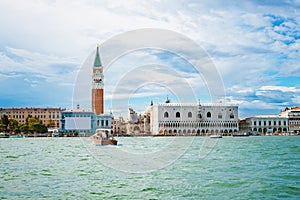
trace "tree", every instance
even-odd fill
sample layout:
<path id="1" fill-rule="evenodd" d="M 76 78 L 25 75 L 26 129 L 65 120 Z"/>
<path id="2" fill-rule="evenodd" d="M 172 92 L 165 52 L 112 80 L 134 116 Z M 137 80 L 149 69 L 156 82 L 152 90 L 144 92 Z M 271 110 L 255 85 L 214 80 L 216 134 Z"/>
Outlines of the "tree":
<path id="1" fill-rule="evenodd" d="M 27 117 L 26 119 L 26 123 L 29 125 L 35 123 L 42 123 L 38 118 L 32 117 Z"/>
<path id="2" fill-rule="evenodd" d="M 48 131 L 47 127 L 42 123 L 42 121 L 37 118 L 31 117 L 27 117 L 26 120 L 26 126 L 22 127 L 22 130 L 31 132 L 34 133 L 32 132 L 40 133 L 44 133 Z"/>
<path id="3" fill-rule="evenodd" d="M 24 133 L 28 132 L 29 130 L 29 128 L 27 124 L 22 124 L 19 128 L 20 131 Z"/>
<path id="4" fill-rule="evenodd" d="M 18 128 L 19 125 L 17 120 L 12 118 L 9 118 L 8 129 L 10 132 L 15 132 Z"/>
<path id="5" fill-rule="evenodd" d="M 0 132 L 2 132 L 6 131 L 6 125 L 1 123 L 0 124 Z"/>
<path id="6" fill-rule="evenodd" d="M 5 130 L 6 132 L 8 127 L 9 121 L 9 120 L 8 116 L 4 114 L 3 116 L 2 114 L 1 120 L 1 124 L 4 124 L 5 126 Z"/>
<path id="7" fill-rule="evenodd" d="M 47 127 L 45 125 L 38 122 L 34 122 L 34 123 L 29 124 L 29 131 L 34 132 L 40 133 L 44 133 L 47 132 Z"/>

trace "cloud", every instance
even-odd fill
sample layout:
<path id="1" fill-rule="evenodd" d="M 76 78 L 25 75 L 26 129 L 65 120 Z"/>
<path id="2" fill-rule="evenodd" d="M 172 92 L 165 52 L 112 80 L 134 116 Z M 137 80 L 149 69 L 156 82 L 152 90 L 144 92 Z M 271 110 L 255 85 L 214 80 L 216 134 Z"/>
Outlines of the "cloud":
<path id="1" fill-rule="evenodd" d="M 299 92 L 300 90 L 298 89 L 295 88 L 297 87 L 293 87 L 277 86 L 263 86 L 259 89 L 262 91 L 273 91 L 288 92 L 294 92 L 292 93 Z"/>
<path id="2" fill-rule="evenodd" d="M 1 70 L 0 74 L 4 76 L 9 76 L 11 77 L 16 76 L 20 76 L 20 74 L 30 74 L 31 78 L 43 79 L 48 82 L 55 82 L 59 84 L 63 82 L 63 80 L 70 81 L 69 76 L 70 74 L 74 74 L 77 70 L 78 60 L 76 63 L 76 60 L 71 58 L 64 58 L 33 52 L 28 51 L 28 50 L 12 48 L 10 47 L 6 47 L 5 51 L 0 53 L 0 64 Z"/>
<path id="3" fill-rule="evenodd" d="M 92 1 L 88 0 L 78 1 L 41 1 L 29 0 L 25 2 L 3 0 L 0 4 L 0 11 L 4 17 L 0 19 L 1 30 L 0 35 L 0 76 L 2 80 L 20 81 L 30 87 L 51 84 L 69 88 L 70 91 L 80 65 L 94 48 L 96 43 L 101 43 L 116 35 L 125 31 L 141 28 L 160 28 L 169 29 L 186 35 L 203 47 L 212 59 L 222 77 L 228 97 L 234 102 L 238 102 L 247 107 L 254 104 L 276 109 L 279 104 L 294 104 L 299 103 L 299 82 L 296 78 L 300 76 L 300 26 L 299 1 L 243 1 L 238 4 L 234 2 L 214 1 L 203 1 L 199 2 L 182 0 L 176 1 L 128 1 L 124 2 L 108 1 Z M 111 66 L 105 75 L 105 86 L 109 96 L 122 76 L 141 64 L 157 64 L 172 67 L 180 72 L 180 76 L 184 78 L 191 87 L 196 88 L 194 92 L 199 95 L 208 93 L 203 78 L 194 73 L 192 69 L 178 58 L 154 51 L 150 52 L 136 52 L 131 55 L 126 55 Z M 167 79 L 168 84 L 176 85 L 176 76 L 153 70 L 146 73 L 150 76 L 161 76 Z M 132 84 L 141 79 L 144 74 L 140 73 L 132 76 Z M 140 90 L 136 97 L 151 95 L 151 91 L 145 91 Z M 285 81 L 293 76 L 294 89 Z"/>
<path id="4" fill-rule="evenodd" d="M 292 102 L 292 100 L 296 98 L 296 100 L 299 96 L 300 89 L 295 88 L 295 87 L 275 86 L 262 86 L 256 93 L 256 94 L 259 98 L 264 100 L 265 102 L 272 103 L 280 105 L 286 105 L 290 106 Z"/>
<path id="5" fill-rule="evenodd" d="M 250 115 L 265 114 L 279 114 L 280 110 L 286 107 L 292 107 L 299 104 L 300 94 L 300 89 L 296 87 L 292 86 L 291 87 L 285 86 L 279 86 L 273 85 L 261 86 L 257 88 L 245 88 L 241 85 L 236 85 L 231 88 L 228 91 L 226 99 L 228 103 L 238 104 L 239 106 L 241 117 L 246 117 Z"/>

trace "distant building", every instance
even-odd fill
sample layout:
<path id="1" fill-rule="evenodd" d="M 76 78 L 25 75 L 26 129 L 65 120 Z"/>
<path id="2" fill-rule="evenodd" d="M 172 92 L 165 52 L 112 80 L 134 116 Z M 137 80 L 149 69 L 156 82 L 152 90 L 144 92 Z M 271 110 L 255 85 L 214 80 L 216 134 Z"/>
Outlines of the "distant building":
<path id="1" fill-rule="evenodd" d="M 263 115 L 259 116 L 256 116 L 247 118 L 240 120 L 240 130 L 245 131 L 253 132 L 253 134 L 258 134 L 262 135 L 267 134 L 276 134 L 287 133 L 289 129 L 288 121 L 288 117 L 284 116 L 276 115 Z"/>
<path id="2" fill-rule="evenodd" d="M 13 118 L 17 120 L 19 124 L 23 124 L 26 123 L 26 118 L 29 117 L 33 117 L 38 119 L 42 121 L 42 123 L 46 125 L 47 127 L 56 128 L 60 127 L 60 114 L 62 110 L 61 108 L 0 108 L 0 115 L 6 115 L 10 118 Z"/>
<path id="3" fill-rule="evenodd" d="M 138 120 L 138 114 L 131 108 L 129 108 L 128 113 L 128 122 L 133 123 L 133 124 L 138 123 L 139 118 Z"/>
<path id="4" fill-rule="evenodd" d="M 147 130 L 146 131 L 146 127 L 147 125 L 143 122 L 145 122 L 144 117 L 144 115 L 140 114 L 139 115 L 131 108 L 129 108 L 128 113 L 128 117 L 129 119 L 127 125 L 127 131 L 126 129 L 127 134 L 132 135 L 144 135 L 149 134 Z"/>
<path id="5" fill-rule="evenodd" d="M 125 121 L 122 117 L 118 118 L 119 119 L 113 117 L 112 120 L 112 130 L 114 135 L 127 135 L 127 122 L 125 122 Z"/>
<path id="6" fill-rule="evenodd" d="M 145 119 L 147 122 L 149 117 L 150 125 L 150 132 L 155 135 L 204 135 L 219 134 L 228 135 L 238 131 L 239 130 L 238 121 L 238 106 L 233 105 L 215 104 L 204 104 L 188 103 L 184 104 L 180 103 L 172 103 L 167 99 L 166 103 L 162 103 L 154 105 L 151 102 L 151 106 L 146 111 Z"/>
<path id="7" fill-rule="evenodd" d="M 66 110 L 61 113 L 61 124 L 60 131 L 65 134 L 70 134 L 74 135 L 74 134 L 78 135 L 80 133 L 85 133 L 91 135 L 91 133 L 95 132 L 96 129 L 95 124 L 95 119 L 96 121 L 95 115 L 93 112 L 80 109 L 76 109 L 72 110 Z"/>
<path id="8" fill-rule="evenodd" d="M 111 126 L 112 116 L 103 114 L 101 115 L 97 115 L 93 112 L 77 108 L 77 109 L 72 110 L 68 110 L 62 111 L 61 116 L 61 125 L 60 129 L 62 133 L 69 135 L 75 135 L 82 134 L 87 136 L 90 135 L 94 134 L 97 128 L 100 128 L 111 129 Z"/>
<path id="9" fill-rule="evenodd" d="M 282 116 L 288 117 L 289 131 L 292 133 L 299 134 L 300 132 L 300 107 L 298 106 L 299 107 L 287 108 L 279 114 Z"/>
<path id="10" fill-rule="evenodd" d="M 288 113 L 289 123 L 289 131 L 296 134 L 300 134 L 300 110 L 298 111 L 292 111 Z"/>

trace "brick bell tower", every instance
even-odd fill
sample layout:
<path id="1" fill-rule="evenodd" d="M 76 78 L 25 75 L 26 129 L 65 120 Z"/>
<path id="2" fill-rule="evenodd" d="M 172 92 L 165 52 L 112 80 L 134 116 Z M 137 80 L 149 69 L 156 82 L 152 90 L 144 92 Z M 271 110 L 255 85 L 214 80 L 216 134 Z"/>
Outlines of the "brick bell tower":
<path id="1" fill-rule="evenodd" d="M 92 110 L 96 115 L 103 114 L 104 112 L 104 90 L 103 77 L 104 79 L 103 73 L 103 69 L 100 58 L 99 51 L 99 45 L 97 45 L 96 55 L 95 57 L 93 69 L 92 80 Z"/>

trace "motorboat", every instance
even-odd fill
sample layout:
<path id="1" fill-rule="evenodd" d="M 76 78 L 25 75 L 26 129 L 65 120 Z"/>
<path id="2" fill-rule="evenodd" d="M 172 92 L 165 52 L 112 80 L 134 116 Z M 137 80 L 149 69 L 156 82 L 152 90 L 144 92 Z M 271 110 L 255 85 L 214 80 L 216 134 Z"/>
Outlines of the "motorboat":
<path id="1" fill-rule="evenodd" d="M 9 138 L 24 138 L 24 136 L 20 135 L 10 135 Z"/>
<path id="2" fill-rule="evenodd" d="M 96 131 L 94 135 L 90 136 L 90 138 L 94 143 L 94 144 L 98 146 L 99 145 L 117 145 L 117 141 L 113 136 L 110 129 L 96 129 Z"/>
<path id="3" fill-rule="evenodd" d="M 245 132 L 243 133 L 235 133 L 231 135 L 234 137 L 248 137 L 249 135 L 249 134 Z"/>
<path id="4" fill-rule="evenodd" d="M 209 138 L 222 138 L 222 135 L 218 134 L 214 134 L 209 136 L 211 137 Z"/>
<path id="5" fill-rule="evenodd" d="M 9 135 L 5 133 L 0 132 L 2 133 L 0 133 L 0 138 L 9 138 Z"/>

